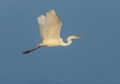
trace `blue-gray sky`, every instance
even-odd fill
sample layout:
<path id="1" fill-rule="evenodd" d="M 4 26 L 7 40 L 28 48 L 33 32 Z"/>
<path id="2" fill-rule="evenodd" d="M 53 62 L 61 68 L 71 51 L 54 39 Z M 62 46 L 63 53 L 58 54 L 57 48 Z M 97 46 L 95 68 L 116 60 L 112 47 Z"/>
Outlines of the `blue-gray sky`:
<path id="1" fill-rule="evenodd" d="M 120 84 L 120 0 L 0 0 L 0 84 Z M 53 48 L 45 47 L 41 48 L 35 51 L 25 55 L 21 55 L 23 51 L 31 49 L 37 47 L 37 44 L 42 42 L 39 32 L 39 26 L 37 21 L 37 17 L 42 14 L 47 14 L 45 13 L 51 9 L 54 9 L 61 20 L 63 24 L 61 30 L 61 37 L 66 43 L 66 38 L 71 35 L 80 36 L 85 38 L 78 40 L 73 40 L 73 42 L 70 46 L 64 47 L 51 47 Z"/>

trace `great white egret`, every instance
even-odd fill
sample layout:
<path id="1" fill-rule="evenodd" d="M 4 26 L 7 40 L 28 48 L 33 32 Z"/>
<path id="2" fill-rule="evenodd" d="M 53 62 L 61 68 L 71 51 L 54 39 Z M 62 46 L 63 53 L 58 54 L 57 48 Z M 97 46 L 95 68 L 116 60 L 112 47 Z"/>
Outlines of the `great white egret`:
<path id="1" fill-rule="evenodd" d="M 51 10 L 50 11 L 46 13 L 46 17 L 43 15 L 39 15 L 41 16 L 37 17 L 38 23 L 40 27 L 39 26 L 40 31 L 40 35 L 43 41 L 41 42 L 43 43 L 38 44 L 37 43 L 38 47 L 31 50 L 26 50 L 28 51 L 23 52 L 23 54 L 26 54 L 39 48 L 45 46 L 51 47 L 60 46 L 67 46 L 71 44 L 72 42 L 71 38 L 72 39 L 83 39 L 83 37 L 71 36 L 68 37 L 67 40 L 68 43 L 64 43 L 62 38 L 60 36 L 60 32 L 62 24 L 61 20 L 60 19 L 53 9 Z"/>

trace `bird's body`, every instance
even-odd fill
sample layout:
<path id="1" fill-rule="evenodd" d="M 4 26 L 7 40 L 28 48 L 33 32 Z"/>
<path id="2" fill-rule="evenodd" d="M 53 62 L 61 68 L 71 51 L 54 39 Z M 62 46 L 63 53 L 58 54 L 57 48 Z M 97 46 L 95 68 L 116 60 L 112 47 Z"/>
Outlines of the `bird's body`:
<path id="1" fill-rule="evenodd" d="M 72 39 L 83 39 L 83 37 L 71 36 L 67 38 L 67 42 L 69 43 L 64 43 L 62 38 L 60 36 L 60 32 L 62 24 L 61 20 L 60 19 L 57 14 L 56 14 L 54 10 L 50 10 L 50 11 L 46 13 L 46 17 L 43 15 L 39 15 L 41 16 L 37 17 L 38 23 L 40 27 L 39 26 L 40 31 L 40 35 L 42 39 L 42 43 L 36 45 L 40 46 L 36 48 L 28 51 L 28 50 L 22 53 L 24 54 L 28 53 L 41 47 L 46 46 L 50 47 L 61 46 L 67 46 L 71 44 L 72 42 L 71 38 Z"/>
<path id="2" fill-rule="evenodd" d="M 68 43 L 64 43 L 62 38 L 58 39 L 53 39 L 46 41 L 42 41 L 44 42 L 37 45 L 41 46 L 45 46 L 43 45 L 50 47 L 63 46 L 67 46 L 71 44 L 72 42 L 71 38 L 70 37 L 67 39 Z"/>

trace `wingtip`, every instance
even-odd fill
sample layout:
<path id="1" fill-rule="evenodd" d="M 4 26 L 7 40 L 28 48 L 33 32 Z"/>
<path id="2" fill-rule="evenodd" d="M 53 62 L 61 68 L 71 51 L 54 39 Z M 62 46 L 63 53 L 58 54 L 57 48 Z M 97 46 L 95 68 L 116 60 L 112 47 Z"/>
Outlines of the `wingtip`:
<path id="1" fill-rule="evenodd" d="M 41 16 L 37 17 L 38 23 L 44 25 L 45 23 L 45 16 L 43 15 L 39 15 Z"/>
<path id="2" fill-rule="evenodd" d="M 54 9 L 50 9 L 47 13 L 55 13 Z"/>

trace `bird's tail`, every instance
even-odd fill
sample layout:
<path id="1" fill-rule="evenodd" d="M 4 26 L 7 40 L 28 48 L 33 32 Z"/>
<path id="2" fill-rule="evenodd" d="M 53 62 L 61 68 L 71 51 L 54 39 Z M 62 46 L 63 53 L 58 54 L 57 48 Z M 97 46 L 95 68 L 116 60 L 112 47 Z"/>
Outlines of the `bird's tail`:
<path id="1" fill-rule="evenodd" d="M 27 50 L 21 54 L 25 54 L 30 53 L 30 52 L 42 47 L 44 46 L 40 46 L 31 50 Z"/>

